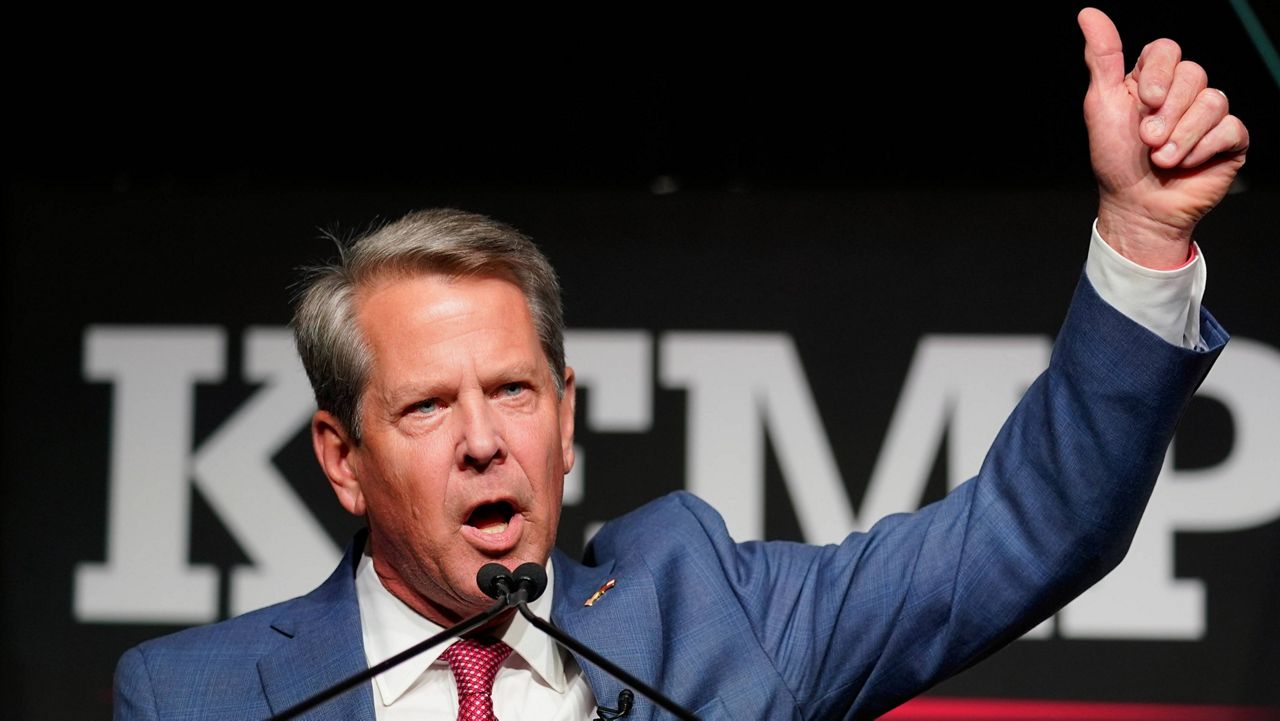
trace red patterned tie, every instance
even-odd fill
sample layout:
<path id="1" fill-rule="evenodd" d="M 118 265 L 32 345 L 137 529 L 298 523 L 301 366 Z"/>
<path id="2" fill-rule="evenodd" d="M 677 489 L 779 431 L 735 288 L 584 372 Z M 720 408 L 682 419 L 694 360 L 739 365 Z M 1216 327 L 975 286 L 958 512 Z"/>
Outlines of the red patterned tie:
<path id="1" fill-rule="evenodd" d="M 496 672 L 513 650 L 499 639 L 463 639 L 454 643 L 440 656 L 448 662 L 454 675 L 459 694 L 459 704 L 458 721 L 497 721 L 494 715 L 491 692 Z"/>

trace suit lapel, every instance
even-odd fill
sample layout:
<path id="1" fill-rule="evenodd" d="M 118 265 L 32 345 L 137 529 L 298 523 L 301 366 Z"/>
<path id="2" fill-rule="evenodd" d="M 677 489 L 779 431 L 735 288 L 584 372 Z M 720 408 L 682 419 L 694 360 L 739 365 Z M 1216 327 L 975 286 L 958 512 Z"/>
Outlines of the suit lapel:
<path id="1" fill-rule="evenodd" d="M 323 584 L 293 607 L 292 611 L 274 620 L 271 628 L 290 639 L 274 652 L 260 659 L 258 668 L 265 696 L 273 713 L 278 713 L 366 668 L 359 611 L 355 593 L 354 574 L 363 546 L 363 532 L 352 541 L 341 564 Z M 375 721 L 371 685 L 367 682 L 302 715 L 302 719 L 353 719 Z"/>
<path id="2" fill-rule="evenodd" d="M 657 594 L 653 578 L 646 568 L 619 569 L 612 561 L 600 567 L 584 567 L 557 550 L 554 553 L 555 591 L 551 618 L 556 625 L 606 658 L 648 684 L 662 688 L 660 647 L 663 634 Z M 575 660 L 584 671 L 599 704 L 614 706 L 619 692 L 626 687 L 621 682 L 574 653 Z M 633 719 L 651 719 L 656 709 L 650 701 L 637 693 L 634 711 L 627 717 Z M 612 579 L 614 586 L 588 606 L 583 603 L 598 593 Z"/>

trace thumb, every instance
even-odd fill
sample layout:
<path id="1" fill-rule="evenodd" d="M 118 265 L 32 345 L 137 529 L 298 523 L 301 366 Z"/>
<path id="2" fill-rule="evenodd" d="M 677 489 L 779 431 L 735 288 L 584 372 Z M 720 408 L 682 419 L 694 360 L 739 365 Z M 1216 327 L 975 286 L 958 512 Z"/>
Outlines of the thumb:
<path id="1" fill-rule="evenodd" d="M 1122 85 L 1124 81 L 1124 60 L 1121 39 L 1115 26 L 1105 14 L 1095 8 L 1085 8 L 1079 14 L 1077 19 L 1085 40 L 1085 61 L 1091 75 L 1091 85 L 1104 89 Z"/>

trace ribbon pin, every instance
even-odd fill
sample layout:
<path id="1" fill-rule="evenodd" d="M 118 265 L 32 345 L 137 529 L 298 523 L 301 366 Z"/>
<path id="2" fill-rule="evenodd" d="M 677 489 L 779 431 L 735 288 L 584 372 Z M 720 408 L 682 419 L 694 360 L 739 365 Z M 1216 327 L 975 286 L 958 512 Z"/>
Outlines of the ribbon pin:
<path id="1" fill-rule="evenodd" d="M 610 579 L 588 598 L 584 603 L 584 607 L 590 607 L 606 593 L 616 585 L 616 579 Z"/>

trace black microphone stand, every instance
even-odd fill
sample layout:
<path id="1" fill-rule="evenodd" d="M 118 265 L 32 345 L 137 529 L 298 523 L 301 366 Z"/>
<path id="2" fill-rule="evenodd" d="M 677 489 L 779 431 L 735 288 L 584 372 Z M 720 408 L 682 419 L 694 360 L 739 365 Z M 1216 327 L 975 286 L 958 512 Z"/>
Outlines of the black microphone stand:
<path id="1" fill-rule="evenodd" d="M 535 563 L 525 563 L 514 571 L 515 588 L 510 587 L 514 579 L 504 575 L 496 576 L 487 588 L 482 583 L 482 589 L 491 595 L 502 594 L 504 604 L 514 605 L 529 622 L 561 644 L 630 686 L 634 687 L 657 705 L 685 721 L 701 721 L 696 716 L 657 690 L 606 659 L 571 636 L 535 615 L 528 607 L 528 601 L 541 595 L 547 584 L 545 569 Z"/>
<path id="2" fill-rule="evenodd" d="M 657 705 L 686 721 L 701 721 L 696 716 L 661 693 L 601 656 L 572 637 L 532 613 L 522 600 L 516 607 L 523 616 L 533 625 L 549 635 L 559 643 L 585 658 L 628 685 L 636 688 L 640 693 L 649 698 Z"/>

